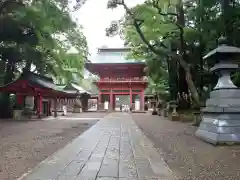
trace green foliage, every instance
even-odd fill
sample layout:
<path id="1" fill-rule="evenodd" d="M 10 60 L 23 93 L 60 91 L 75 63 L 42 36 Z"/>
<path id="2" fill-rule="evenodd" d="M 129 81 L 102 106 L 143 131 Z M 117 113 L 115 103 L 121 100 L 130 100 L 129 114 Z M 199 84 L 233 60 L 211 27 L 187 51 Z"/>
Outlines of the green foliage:
<path id="1" fill-rule="evenodd" d="M 31 70 L 32 65 L 35 67 L 35 71 L 41 74 L 50 74 L 54 76 L 58 76 L 66 79 L 71 78 L 68 73 L 73 71 L 70 69 L 74 67 L 76 73 L 80 76 L 82 71 L 83 64 L 88 52 L 86 40 L 82 33 L 81 28 L 77 26 L 75 22 L 70 18 L 69 11 L 64 1 L 51 1 L 47 0 L 37 1 L 35 0 L 28 3 L 17 3 L 14 1 L 7 1 L 0 6 L 5 7 L 1 14 L 0 18 L 1 24 L 4 24 L 0 31 L 0 39 L 1 59 L 7 63 L 11 62 L 15 70 L 21 68 L 25 70 Z M 76 48 L 77 52 L 75 55 L 67 54 L 70 47 Z"/>
<path id="2" fill-rule="evenodd" d="M 127 7 L 124 0 L 118 1 L 110 0 L 108 4 L 110 8 L 114 8 L 121 6 L 125 9 L 126 13 L 122 21 L 115 21 L 107 31 L 107 35 L 121 34 L 126 42 L 125 44 L 132 49 L 130 56 L 136 59 L 145 59 L 148 67 L 149 86 L 155 87 L 159 93 L 162 91 L 163 82 L 168 82 L 169 92 L 172 94 L 191 91 L 194 100 L 199 103 L 199 94 L 205 94 L 204 89 L 209 89 L 209 87 L 213 87 L 216 82 L 216 77 L 210 74 L 209 70 L 215 62 L 213 60 L 205 61 L 202 56 L 216 47 L 217 39 L 222 35 L 226 35 L 230 43 L 240 47 L 239 28 L 240 2 L 236 0 L 223 4 L 223 1 L 213 0 L 195 0 L 191 1 L 179 0 L 148 0 L 131 8 Z M 233 77 L 235 82 L 238 84 L 240 75 L 236 74 Z M 173 99 L 177 95 L 172 95 Z M 187 89 L 184 87 L 186 83 Z"/>
<path id="3" fill-rule="evenodd" d="M 81 84 L 82 87 L 88 91 L 94 94 L 97 94 L 98 93 L 98 89 L 96 85 L 94 83 L 95 79 L 94 79 L 90 77 L 86 79 L 82 79 Z"/>
<path id="4" fill-rule="evenodd" d="M 84 62 L 88 54 L 88 50 L 86 40 L 82 32 L 82 28 L 80 27 L 71 19 L 69 5 L 67 0 L 31 0 L 33 1 L 27 0 L 4 0 L 0 2 L 0 24 L 2 25 L 0 29 L 0 66 L 2 79 L 1 84 L 5 84 L 10 82 L 15 79 L 16 75 L 23 71 L 33 71 L 39 74 L 53 76 L 64 81 L 69 81 L 75 78 L 81 78 Z M 7 112 L 8 115 L 3 115 L 7 118 L 10 114 L 9 107 L 9 94 L 2 94 L 0 104 L 2 112 Z M 81 1 L 77 0 L 74 6 L 75 9 L 80 7 L 86 0 Z M 76 53 L 69 53 L 69 49 L 76 49 Z"/>

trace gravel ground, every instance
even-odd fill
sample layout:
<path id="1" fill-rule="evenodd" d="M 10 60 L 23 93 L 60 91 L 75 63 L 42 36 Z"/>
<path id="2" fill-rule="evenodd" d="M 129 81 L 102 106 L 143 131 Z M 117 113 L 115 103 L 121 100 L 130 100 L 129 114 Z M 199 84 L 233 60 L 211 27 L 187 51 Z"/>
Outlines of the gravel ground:
<path id="1" fill-rule="evenodd" d="M 59 120 L 33 121 L 25 121 L 18 122 L 14 121 L 6 122 L 0 122 L 0 180 L 15 180 L 23 174 L 35 166 L 40 162 L 46 158 L 51 155 L 59 149 L 64 147 L 67 143 L 82 133 L 98 121 L 94 120 L 63 120 L 57 119 Z M 85 115 L 85 117 L 91 116 L 91 114 Z"/>
<path id="2" fill-rule="evenodd" d="M 164 159 L 169 166 L 176 175 L 182 180 L 240 180 L 240 146 L 214 146 L 204 142 L 197 138 L 195 136 L 196 127 L 191 126 L 191 124 L 178 122 L 172 122 L 162 117 L 149 115 L 150 114 L 133 114 L 133 119 L 143 131 L 152 141 L 162 154 Z"/>

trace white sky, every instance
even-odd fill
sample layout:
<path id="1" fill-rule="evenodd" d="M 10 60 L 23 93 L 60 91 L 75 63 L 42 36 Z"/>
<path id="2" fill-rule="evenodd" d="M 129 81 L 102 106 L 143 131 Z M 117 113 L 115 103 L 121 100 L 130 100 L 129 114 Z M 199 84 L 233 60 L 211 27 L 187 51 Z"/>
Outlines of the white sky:
<path id="1" fill-rule="evenodd" d="M 98 48 L 104 45 L 108 46 L 109 47 L 123 47 L 123 42 L 120 38 L 119 36 L 114 37 L 110 38 L 106 37 L 105 33 L 105 29 L 110 25 L 111 21 L 115 20 L 119 20 L 120 18 L 124 16 L 124 10 L 120 7 L 116 9 L 107 9 L 107 4 L 108 0 L 87 0 L 87 1 L 83 7 L 82 7 L 77 11 L 72 14 L 74 18 L 77 18 L 77 22 L 83 26 L 84 30 L 84 35 L 86 36 L 89 48 L 90 54 L 91 52 L 92 58 L 96 53 Z M 131 6 L 135 5 L 144 1 L 145 0 L 125 0 L 127 5 L 131 7 Z"/>

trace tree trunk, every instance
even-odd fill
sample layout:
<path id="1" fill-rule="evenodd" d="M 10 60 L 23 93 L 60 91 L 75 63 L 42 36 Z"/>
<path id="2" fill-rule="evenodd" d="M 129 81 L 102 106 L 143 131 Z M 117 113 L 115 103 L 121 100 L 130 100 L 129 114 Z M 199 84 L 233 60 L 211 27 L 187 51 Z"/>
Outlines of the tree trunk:
<path id="1" fill-rule="evenodd" d="M 183 61 L 181 57 L 180 56 L 179 61 L 180 65 L 184 68 L 186 76 L 186 82 L 187 80 L 188 87 L 190 91 L 196 105 L 199 106 L 200 106 L 200 103 L 199 94 L 195 85 L 193 81 L 189 66 L 188 65 L 184 60 Z"/>
<path id="2" fill-rule="evenodd" d="M 10 98 L 10 94 L 8 93 L 1 93 L 0 96 L 0 110 L 1 108 L 0 114 L 0 118 L 11 118 L 12 114 L 12 110 Z M 14 76 L 13 71 L 14 73 L 14 66 L 12 65 L 8 65 L 6 69 L 6 73 L 4 79 L 4 85 L 8 84 L 8 83 L 12 82 Z"/>
<path id="3" fill-rule="evenodd" d="M 31 69 L 32 61 L 27 61 L 25 66 L 23 70 L 29 72 L 30 72 Z"/>
<path id="4" fill-rule="evenodd" d="M 184 10 L 182 0 L 179 0 L 179 2 L 177 6 L 176 5 L 177 13 L 177 22 L 176 24 L 180 31 L 180 51 L 181 55 L 180 60 L 178 59 L 176 59 L 185 71 L 186 75 L 186 79 L 189 89 L 196 104 L 199 105 L 199 97 L 197 89 L 192 79 L 190 68 L 188 66 L 187 62 L 183 60 L 186 60 L 185 55 L 185 50 L 184 33 L 185 21 Z M 133 24 L 136 29 L 137 32 L 142 40 L 152 52 L 158 55 L 160 55 L 163 53 L 162 52 L 156 49 L 155 48 L 155 47 L 151 45 L 144 35 L 140 28 L 141 22 L 139 22 L 135 16 L 127 6 L 124 2 L 124 1 L 121 3 L 120 3 L 124 8 L 126 10 L 127 14 L 131 16 L 133 20 Z"/>
<path id="5" fill-rule="evenodd" d="M 190 94 L 189 93 L 189 87 L 188 83 L 186 79 L 186 73 L 183 67 L 179 66 L 178 68 L 179 73 L 178 78 L 178 90 L 180 97 L 178 97 L 179 100 L 178 109 L 185 110 L 190 108 L 191 106 L 190 101 L 183 96 Z"/>
<path id="6" fill-rule="evenodd" d="M 184 70 L 185 72 L 185 76 L 188 87 L 195 102 L 198 107 L 200 104 L 199 95 L 196 87 L 193 81 L 190 68 L 188 65 L 188 63 L 186 61 L 186 50 L 184 36 L 185 18 L 183 6 L 182 0 L 179 0 L 179 4 L 177 6 L 178 16 L 177 21 L 177 25 L 180 31 L 180 54 L 181 54 L 179 59 L 177 59 L 180 65 Z"/>
<path id="7" fill-rule="evenodd" d="M 177 81 L 178 83 L 176 68 L 177 68 L 177 64 L 176 61 L 171 61 L 169 58 L 167 62 L 168 66 L 168 71 L 169 75 L 168 80 L 170 95 L 170 99 L 172 100 L 176 100 L 177 96 L 178 89 L 177 88 Z"/>
<path id="8" fill-rule="evenodd" d="M 232 14 L 233 6 L 232 8 L 231 4 L 234 4 L 234 0 L 222 0 L 221 3 L 221 7 L 223 19 L 223 24 L 225 28 L 225 36 L 227 37 L 228 43 L 230 43 L 232 46 L 233 44 L 234 39 L 233 34 L 233 12 Z"/>

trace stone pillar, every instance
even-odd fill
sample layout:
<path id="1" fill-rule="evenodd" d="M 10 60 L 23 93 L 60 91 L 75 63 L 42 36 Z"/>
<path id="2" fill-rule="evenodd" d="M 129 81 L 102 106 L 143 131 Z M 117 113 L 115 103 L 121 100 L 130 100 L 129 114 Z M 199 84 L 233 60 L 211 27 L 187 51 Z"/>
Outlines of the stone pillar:
<path id="1" fill-rule="evenodd" d="M 210 98 L 206 102 L 206 107 L 201 110 L 202 120 L 198 129 L 195 135 L 207 142 L 217 145 L 216 144 L 240 143 L 240 89 L 235 86 L 232 82 L 230 77 L 230 73 L 238 69 L 238 65 L 230 61 L 232 57 L 233 58 L 240 55 L 240 48 L 232 47 L 227 45 L 225 39 L 221 38 L 219 41 L 219 46 L 204 57 L 205 59 L 211 57 L 219 59 L 219 63 L 214 66 L 210 71 L 217 72 L 220 76 L 218 82 L 214 89 L 210 94 Z"/>

